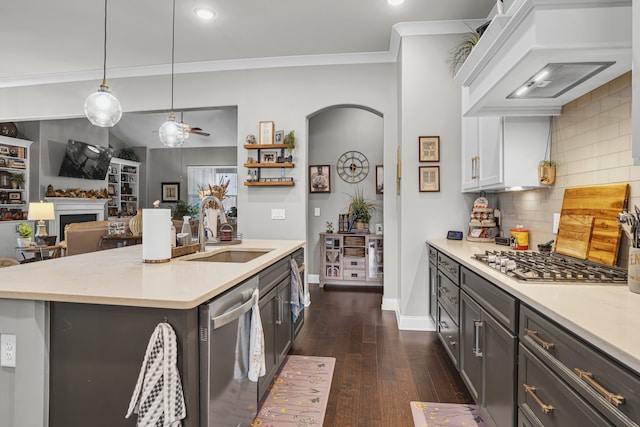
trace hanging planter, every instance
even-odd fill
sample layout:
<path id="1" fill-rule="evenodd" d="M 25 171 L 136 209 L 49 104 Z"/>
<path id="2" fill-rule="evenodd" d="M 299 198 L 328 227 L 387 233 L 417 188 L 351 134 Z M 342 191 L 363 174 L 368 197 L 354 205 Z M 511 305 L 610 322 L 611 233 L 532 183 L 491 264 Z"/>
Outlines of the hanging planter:
<path id="1" fill-rule="evenodd" d="M 551 160 L 544 160 L 539 163 L 538 170 L 538 179 L 540 184 L 547 185 L 551 185 L 555 183 L 556 177 L 556 162 Z"/>

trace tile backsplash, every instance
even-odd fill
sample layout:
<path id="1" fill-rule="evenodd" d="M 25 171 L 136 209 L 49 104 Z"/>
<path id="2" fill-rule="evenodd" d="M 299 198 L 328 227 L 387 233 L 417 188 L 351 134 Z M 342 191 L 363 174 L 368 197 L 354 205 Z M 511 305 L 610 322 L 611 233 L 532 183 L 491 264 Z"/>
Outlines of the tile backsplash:
<path id="1" fill-rule="evenodd" d="M 497 206 L 501 209 L 503 218 L 502 228 L 503 234 L 508 235 L 508 230 L 518 224 L 524 225 L 530 232 L 530 248 L 535 250 L 537 244 L 546 242 L 556 237 L 552 232 L 553 212 L 560 212 L 565 188 L 628 182 L 630 186 L 630 207 L 635 203 L 640 207 L 640 166 L 633 166 L 631 142 L 632 129 L 631 106 L 631 72 L 628 72 L 585 95 L 563 106 L 561 115 L 553 119 L 551 159 L 557 162 L 557 181 L 551 188 L 530 191 L 501 193 L 497 195 Z M 623 236 L 618 264 L 626 267 L 628 240 Z"/>

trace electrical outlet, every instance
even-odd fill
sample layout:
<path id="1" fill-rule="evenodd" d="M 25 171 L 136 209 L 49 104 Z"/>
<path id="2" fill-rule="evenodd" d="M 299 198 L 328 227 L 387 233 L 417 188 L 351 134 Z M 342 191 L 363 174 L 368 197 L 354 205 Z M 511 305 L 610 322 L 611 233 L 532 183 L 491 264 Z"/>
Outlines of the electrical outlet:
<path id="1" fill-rule="evenodd" d="M 553 234 L 557 234 L 558 232 L 559 223 L 560 219 L 560 213 L 554 213 L 553 216 Z"/>
<path id="2" fill-rule="evenodd" d="M 285 209 L 271 209 L 271 219 L 274 220 L 284 220 L 285 218 Z"/>
<path id="3" fill-rule="evenodd" d="M 5 367 L 16 367 L 16 334 L 0 334 L 0 366 Z"/>
<path id="4" fill-rule="evenodd" d="M 319 217 L 321 213 L 320 208 L 315 208 L 314 211 L 314 216 Z"/>

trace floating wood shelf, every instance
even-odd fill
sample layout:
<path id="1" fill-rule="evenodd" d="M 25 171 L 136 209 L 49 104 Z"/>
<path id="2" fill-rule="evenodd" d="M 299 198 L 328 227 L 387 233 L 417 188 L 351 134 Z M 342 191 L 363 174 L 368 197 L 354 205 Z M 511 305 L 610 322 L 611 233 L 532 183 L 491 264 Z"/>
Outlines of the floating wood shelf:
<path id="1" fill-rule="evenodd" d="M 293 168 L 295 164 L 291 163 L 246 163 L 245 162 L 244 167 L 251 168 Z"/>
<path id="2" fill-rule="evenodd" d="M 245 187 L 246 186 L 293 186 L 296 184 L 292 181 L 284 181 L 280 182 L 244 182 Z"/>
<path id="3" fill-rule="evenodd" d="M 284 144 L 245 144 L 244 147 L 246 149 L 276 149 L 280 148 L 280 149 L 288 147 Z"/>

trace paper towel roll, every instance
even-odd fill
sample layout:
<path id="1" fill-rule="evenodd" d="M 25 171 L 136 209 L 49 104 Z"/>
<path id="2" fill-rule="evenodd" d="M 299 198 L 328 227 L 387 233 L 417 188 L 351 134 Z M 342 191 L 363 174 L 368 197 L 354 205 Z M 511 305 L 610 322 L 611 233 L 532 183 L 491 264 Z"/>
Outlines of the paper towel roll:
<path id="1" fill-rule="evenodd" d="M 143 238 L 142 245 L 143 261 L 149 263 L 158 263 L 171 261 L 171 214 L 169 209 L 143 209 Z"/>

